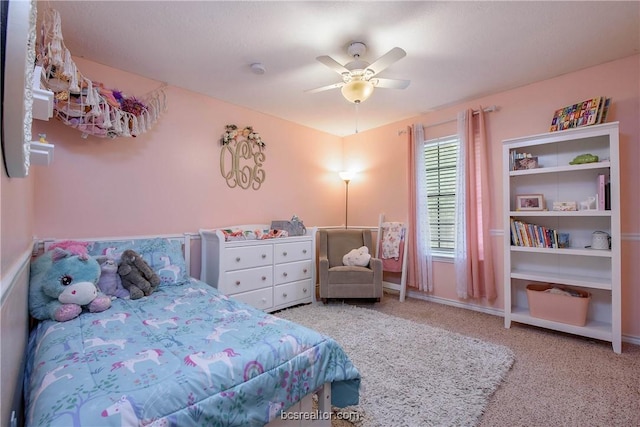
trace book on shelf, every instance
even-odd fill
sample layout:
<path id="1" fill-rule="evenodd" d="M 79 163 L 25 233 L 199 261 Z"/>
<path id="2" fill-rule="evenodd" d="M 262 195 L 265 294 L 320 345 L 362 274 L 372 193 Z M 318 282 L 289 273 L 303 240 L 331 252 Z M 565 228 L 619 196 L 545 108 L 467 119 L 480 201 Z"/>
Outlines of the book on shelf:
<path id="1" fill-rule="evenodd" d="M 558 248 L 558 235 L 557 230 L 552 229 L 542 226 L 525 222 L 511 218 L 511 241 L 513 246 L 533 247 L 542 248 Z"/>
<path id="2" fill-rule="evenodd" d="M 605 192 L 606 176 L 603 174 L 599 174 L 597 177 L 597 210 L 605 210 Z"/>
<path id="3" fill-rule="evenodd" d="M 556 110 L 553 117 L 549 131 L 551 132 L 592 125 L 605 122 L 611 100 L 611 98 L 603 97 L 596 97 Z"/>

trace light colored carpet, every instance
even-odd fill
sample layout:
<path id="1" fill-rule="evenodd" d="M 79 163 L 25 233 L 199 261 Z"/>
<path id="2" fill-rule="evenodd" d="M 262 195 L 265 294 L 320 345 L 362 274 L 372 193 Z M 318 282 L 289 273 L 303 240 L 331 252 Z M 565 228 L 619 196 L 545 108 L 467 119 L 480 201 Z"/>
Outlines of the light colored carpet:
<path id="1" fill-rule="evenodd" d="M 359 307 L 339 304 L 335 305 L 307 305 L 282 311 L 276 315 L 315 329 L 333 338 L 341 344 L 362 375 L 360 403 L 357 408 L 361 415 L 360 421 L 353 424 L 363 427 L 414 426 L 472 426 L 477 424 L 491 396 L 513 364 L 514 356 L 511 350 L 504 346 L 493 344 L 419 323 Z"/>
<path id="2" fill-rule="evenodd" d="M 386 292 L 380 303 L 349 301 L 354 304 L 392 315 L 509 347 L 515 354 L 516 361 L 503 382 L 492 396 L 478 427 L 547 427 L 551 426 L 574 427 L 619 427 L 640 426 L 640 346 L 623 341 L 622 354 L 614 354 L 610 343 L 515 323 L 510 329 L 505 329 L 503 317 L 408 297 L 405 302 L 399 302 L 397 293 Z M 341 427 L 349 426 L 336 420 L 332 426 Z"/>

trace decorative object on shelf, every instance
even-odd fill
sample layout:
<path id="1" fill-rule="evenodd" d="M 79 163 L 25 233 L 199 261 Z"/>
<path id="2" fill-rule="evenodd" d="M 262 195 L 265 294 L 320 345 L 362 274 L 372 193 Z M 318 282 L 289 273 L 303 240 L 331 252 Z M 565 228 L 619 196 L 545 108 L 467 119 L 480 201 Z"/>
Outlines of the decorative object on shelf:
<path id="1" fill-rule="evenodd" d="M 580 210 L 597 210 L 597 196 L 589 196 L 586 200 L 580 201 Z"/>
<path id="2" fill-rule="evenodd" d="M 598 162 L 600 158 L 596 155 L 591 154 L 589 153 L 585 153 L 587 154 L 582 154 L 575 157 L 569 164 L 572 165 L 584 164 Z"/>
<path id="3" fill-rule="evenodd" d="M 592 242 L 590 248 L 598 250 L 609 250 L 611 247 L 611 236 L 607 233 L 603 231 L 594 231 L 592 234 Z"/>
<path id="4" fill-rule="evenodd" d="M 558 233 L 558 248 L 569 248 L 570 246 L 570 234 L 568 233 Z"/>
<path id="5" fill-rule="evenodd" d="M 582 102 L 567 106 L 556 111 L 553 117 L 549 131 L 551 132 L 564 130 L 572 128 L 587 126 L 596 124 L 605 123 L 611 99 L 606 97 L 596 97 Z"/>
<path id="6" fill-rule="evenodd" d="M 513 170 L 522 170 L 533 169 L 538 168 L 538 158 L 536 157 L 525 157 L 527 158 L 518 159 L 515 161 Z"/>
<path id="7" fill-rule="evenodd" d="M 520 195 L 516 195 L 516 211 L 540 211 L 544 210 L 544 198 L 543 194 L 524 194 Z"/>
<path id="8" fill-rule="evenodd" d="M 263 150 L 266 146 L 259 133 L 255 132 L 250 125 L 241 130 L 234 124 L 230 124 L 225 126 L 225 131 L 220 140 L 222 147 L 220 158 L 220 167 L 221 173 L 230 188 L 239 187 L 243 189 L 251 188 L 257 191 L 265 179 L 266 174 L 262 166 L 266 159 Z"/>
<path id="9" fill-rule="evenodd" d="M 553 206 L 552 210 L 555 211 L 577 211 L 577 203 L 574 201 L 555 201 L 557 202 L 553 202 Z"/>
<path id="10" fill-rule="evenodd" d="M 61 28 L 60 14 L 55 9 L 48 9 L 43 17 L 41 36 L 37 46 L 37 64 L 43 68 L 40 78 L 44 87 L 54 93 L 54 116 L 65 124 L 82 132 L 82 137 L 85 138 L 89 135 L 100 137 L 135 137 L 148 131 L 166 109 L 166 97 L 164 91 L 164 85 L 140 98 L 125 95 L 119 91 L 106 88 L 103 84 L 84 77 L 78 69 L 64 43 Z"/>

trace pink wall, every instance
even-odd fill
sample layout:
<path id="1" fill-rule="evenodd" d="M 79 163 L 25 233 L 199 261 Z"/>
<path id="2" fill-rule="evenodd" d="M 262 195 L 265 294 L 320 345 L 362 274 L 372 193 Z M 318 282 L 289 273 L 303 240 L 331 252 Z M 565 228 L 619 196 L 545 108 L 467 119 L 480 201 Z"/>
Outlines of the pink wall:
<path id="1" fill-rule="evenodd" d="M 438 263 L 434 266 L 435 282 L 434 297 L 503 309 L 502 276 L 502 207 L 501 156 L 502 140 L 546 132 L 556 109 L 591 97 L 605 95 L 613 99 L 608 121 L 620 121 L 621 161 L 621 181 L 623 252 L 622 268 L 623 334 L 640 337 L 640 288 L 637 284 L 640 273 L 640 217 L 636 214 L 640 208 L 640 119 L 640 56 L 636 55 L 625 59 L 611 62 L 556 78 L 488 96 L 345 138 L 345 165 L 360 171 L 350 186 L 350 224 L 376 225 L 379 212 L 385 212 L 391 219 L 404 219 L 407 215 L 407 134 L 397 134 L 415 122 L 427 125 L 453 119 L 459 110 L 497 105 L 500 111 L 487 114 L 488 137 L 492 145 L 491 181 L 495 191 L 492 204 L 494 208 L 491 224 L 494 237 L 494 258 L 499 298 L 492 303 L 480 301 L 460 301 L 455 295 L 454 272 L 452 263 Z M 427 139 L 455 134 L 455 122 L 426 128 Z"/>
<path id="2" fill-rule="evenodd" d="M 34 134 L 45 132 L 48 140 L 56 145 L 53 165 L 36 170 L 36 234 L 40 237 L 80 237 L 195 232 L 199 229 L 246 223 L 269 223 L 274 219 L 288 219 L 295 213 L 308 224 L 333 224 L 340 221 L 342 214 L 339 203 L 343 196 L 343 184 L 335 172 L 342 169 L 342 139 L 333 136 L 175 87 L 168 87 L 167 91 L 168 109 L 151 131 L 136 138 L 103 139 L 90 136 L 86 139 L 81 139 L 81 133 L 55 120 L 36 123 Z M 241 127 L 252 125 L 266 143 L 265 181 L 259 191 L 228 187 L 220 172 L 220 138 L 227 124 L 233 123 Z M 141 95 L 160 86 L 157 82 L 75 57 L 78 68 L 88 77 L 124 91 L 128 95 Z"/>

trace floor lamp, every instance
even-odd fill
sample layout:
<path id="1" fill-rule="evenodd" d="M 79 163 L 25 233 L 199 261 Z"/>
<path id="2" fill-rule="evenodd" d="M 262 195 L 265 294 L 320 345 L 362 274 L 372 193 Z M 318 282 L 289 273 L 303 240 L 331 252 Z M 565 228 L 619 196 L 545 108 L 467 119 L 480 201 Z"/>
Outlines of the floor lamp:
<path id="1" fill-rule="evenodd" d="M 340 178 L 344 181 L 346 186 L 345 193 L 345 229 L 349 228 L 348 227 L 348 188 L 350 180 L 353 178 L 354 174 L 353 172 L 345 171 L 339 173 Z"/>

